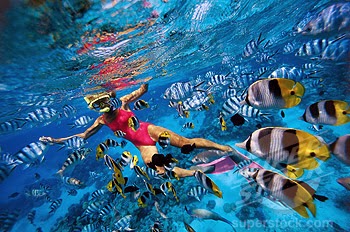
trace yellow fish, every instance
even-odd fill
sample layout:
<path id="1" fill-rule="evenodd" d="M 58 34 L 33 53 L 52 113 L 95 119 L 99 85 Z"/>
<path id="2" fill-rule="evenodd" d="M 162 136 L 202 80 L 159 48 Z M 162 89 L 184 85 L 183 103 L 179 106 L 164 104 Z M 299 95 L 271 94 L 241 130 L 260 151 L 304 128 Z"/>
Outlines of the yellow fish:
<path id="1" fill-rule="evenodd" d="M 248 105 L 258 109 L 277 109 L 290 108 L 295 106 L 299 104 L 304 94 L 305 90 L 304 86 L 300 83 L 293 80 L 281 78 L 272 78 L 266 79 L 259 80 L 255 82 L 249 86 L 247 91 L 247 95 L 245 99 L 242 103 L 248 104 Z"/>

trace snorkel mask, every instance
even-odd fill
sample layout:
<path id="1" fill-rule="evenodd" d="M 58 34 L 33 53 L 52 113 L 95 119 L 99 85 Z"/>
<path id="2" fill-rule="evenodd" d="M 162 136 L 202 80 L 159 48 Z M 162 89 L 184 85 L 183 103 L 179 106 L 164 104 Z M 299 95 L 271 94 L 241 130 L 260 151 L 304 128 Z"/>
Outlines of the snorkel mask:
<path id="1" fill-rule="evenodd" d="M 85 96 L 84 99 L 87 103 L 88 104 L 88 108 L 95 111 L 103 113 L 108 112 L 111 110 L 111 102 L 110 98 L 113 97 L 113 93 L 115 95 L 113 92 L 109 93 L 103 92 L 101 93 Z"/>

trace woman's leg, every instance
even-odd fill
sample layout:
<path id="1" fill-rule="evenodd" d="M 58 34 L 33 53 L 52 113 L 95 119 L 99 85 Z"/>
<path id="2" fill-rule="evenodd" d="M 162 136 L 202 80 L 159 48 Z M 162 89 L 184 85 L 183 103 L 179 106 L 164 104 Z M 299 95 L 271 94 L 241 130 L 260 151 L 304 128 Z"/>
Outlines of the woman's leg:
<path id="1" fill-rule="evenodd" d="M 153 125 L 149 125 L 148 128 L 148 132 L 152 139 L 156 141 L 158 141 L 159 134 L 165 131 L 169 132 L 170 136 L 170 144 L 173 146 L 181 148 L 185 145 L 191 144 L 195 144 L 196 148 L 200 148 L 213 149 L 224 151 L 233 151 L 233 149 L 229 146 L 225 145 L 221 145 L 209 140 L 201 138 L 192 138 L 190 139 L 179 135 L 173 132 L 172 131 L 162 127 Z"/>

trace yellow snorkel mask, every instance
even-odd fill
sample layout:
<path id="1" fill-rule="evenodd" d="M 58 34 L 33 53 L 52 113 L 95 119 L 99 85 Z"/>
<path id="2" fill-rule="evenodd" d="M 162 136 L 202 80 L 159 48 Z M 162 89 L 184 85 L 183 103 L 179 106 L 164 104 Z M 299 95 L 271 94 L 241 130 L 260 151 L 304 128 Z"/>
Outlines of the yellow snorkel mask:
<path id="1" fill-rule="evenodd" d="M 84 99 L 87 103 L 88 104 L 88 108 L 101 113 L 109 112 L 111 108 L 111 102 L 110 98 L 114 96 L 113 95 L 115 96 L 115 93 L 112 92 L 110 93 L 103 92 L 101 93 L 85 96 Z"/>

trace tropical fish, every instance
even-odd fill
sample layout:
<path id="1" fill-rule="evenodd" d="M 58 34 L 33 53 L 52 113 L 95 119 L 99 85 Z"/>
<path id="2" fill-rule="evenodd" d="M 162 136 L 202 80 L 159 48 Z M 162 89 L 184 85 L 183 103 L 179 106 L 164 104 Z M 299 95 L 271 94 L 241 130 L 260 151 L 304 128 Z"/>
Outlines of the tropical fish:
<path id="1" fill-rule="evenodd" d="M 251 118 L 255 120 L 256 121 L 271 121 L 271 119 L 272 115 L 268 113 L 260 111 L 260 110 L 248 105 L 242 105 L 239 110 L 239 114 L 246 119 L 247 118 Z"/>
<path id="2" fill-rule="evenodd" d="M 130 164 L 130 169 L 133 169 L 137 164 L 139 160 L 138 161 L 138 156 L 134 155 Z"/>
<path id="3" fill-rule="evenodd" d="M 184 221 L 185 228 L 187 232 L 195 232 L 195 231 L 190 225 L 185 222 Z"/>
<path id="4" fill-rule="evenodd" d="M 75 116 L 76 112 L 77 114 L 77 110 L 74 106 L 65 104 L 62 108 L 63 108 L 63 115 L 67 118 L 74 116 Z"/>
<path id="5" fill-rule="evenodd" d="M 253 39 L 246 44 L 243 51 L 242 56 L 243 58 L 247 58 L 253 55 L 259 50 L 259 46 L 265 39 L 261 39 L 262 33 L 260 33 L 258 39 L 256 40 Z"/>
<path id="6" fill-rule="evenodd" d="M 17 163 L 8 164 L 4 163 L 0 163 L 0 183 L 6 179 L 8 177 L 9 177 L 13 170 L 17 167 Z"/>
<path id="7" fill-rule="evenodd" d="M 117 137 L 121 137 L 121 138 L 125 137 L 126 133 L 120 130 L 115 131 L 114 133 Z"/>
<path id="8" fill-rule="evenodd" d="M 232 152 L 229 152 L 217 150 L 209 150 L 202 152 L 198 154 L 191 160 L 193 164 L 204 163 L 209 163 L 215 160 L 232 154 Z"/>
<path id="9" fill-rule="evenodd" d="M 178 103 L 171 101 L 169 103 L 169 107 L 175 108 L 178 113 L 178 117 L 179 115 L 182 119 L 183 117 L 188 118 L 190 114 L 189 111 L 185 110 L 183 105 L 182 101 L 176 102 Z"/>
<path id="10" fill-rule="evenodd" d="M 85 184 L 81 181 L 73 177 L 62 177 L 62 180 L 64 184 L 65 184 L 79 188 L 83 187 L 84 185 Z"/>
<path id="11" fill-rule="evenodd" d="M 122 172 L 119 167 L 119 166 L 115 160 L 113 158 L 106 154 L 105 156 L 104 154 L 104 159 L 105 163 L 109 169 L 113 170 L 116 181 L 120 184 L 125 185 L 125 180 L 123 176 Z"/>
<path id="12" fill-rule="evenodd" d="M 171 182 L 165 182 L 160 185 L 160 189 L 164 195 L 167 195 L 168 192 L 172 192 L 174 197 L 178 203 L 179 199 L 180 198 L 178 198 L 174 187 Z"/>
<path id="13" fill-rule="evenodd" d="M 25 169 L 31 166 L 42 163 L 44 159 L 45 155 L 49 148 L 50 147 L 46 144 L 40 141 L 36 142 L 31 143 L 23 148 L 18 152 L 14 155 L 15 161 L 17 165 L 20 164 L 25 164 L 24 169 Z"/>
<path id="14" fill-rule="evenodd" d="M 220 74 L 222 75 L 210 75 L 210 77 L 207 84 L 210 86 L 222 85 L 226 85 L 230 83 L 229 81 L 233 78 L 229 77 L 230 73 L 229 73 L 225 75 Z"/>
<path id="15" fill-rule="evenodd" d="M 49 214 L 53 214 L 61 205 L 62 201 L 62 199 L 58 199 L 54 201 L 53 201 L 50 206 L 50 210 L 51 209 L 49 212 Z"/>
<path id="16" fill-rule="evenodd" d="M 242 143 L 237 143 L 236 146 L 245 149 L 258 157 L 267 161 L 272 166 L 284 171 L 287 176 L 293 178 L 297 178 L 303 175 L 304 169 L 312 170 L 318 167 L 318 163 L 315 158 L 325 161 L 330 157 L 330 153 L 326 144 L 318 138 L 304 131 L 289 128 L 275 127 L 265 127 L 267 128 L 262 128 L 255 131 Z"/>
<path id="17" fill-rule="evenodd" d="M 114 211 L 114 204 L 111 202 L 109 203 L 102 207 L 102 208 L 99 213 L 99 216 L 104 217 L 108 215 L 113 211 Z"/>
<path id="18" fill-rule="evenodd" d="M 144 177 L 148 180 L 150 180 L 150 178 L 146 172 L 137 165 L 135 165 L 134 167 L 135 173 L 136 171 L 137 176 L 142 177 Z"/>
<path id="19" fill-rule="evenodd" d="M 195 198 L 199 201 L 201 201 L 202 197 L 208 193 L 208 190 L 200 186 L 194 186 L 196 187 L 191 187 L 188 193 L 187 194 L 187 195 Z"/>
<path id="20" fill-rule="evenodd" d="M 14 225 L 18 220 L 20 214 L 17 210 L 16 211 L 10 212 L 2 212 L 0 215 L 0 219 L 1 227 L 2 231 L 11 231 L 11 230 Z"/>
<path id="21" fill-rule="evenodd" d="M 315 124 L 339 125 L 341 125 L 350 122 L 350 107 L 347 102 L 343 101 L 335 100 L 324 100 L 312 104 L 306 108 L 304 113 L 301 118 L 303 120 L 310 123 Z"/>
<path id="22" fill-rule="evenodd" d="M 222 198 L 222 192 L 216 184 L 206 175 L 202 172 L 198 170 L 196 170 L 194 174 L 195 177 L 202 187 L 203 187 L 216 196 L 220 198 Z"/>
<path id="23" fill-rule="evenodd" d="M 280 78 L 272 78 L 270 79 L 266 79 L 260 80 L 256 82 L 249 86 L 247 91 L 247 95 L 245 99 L 245 103 L 258 109 L 277 109 L 290 108 L 295 106 L 300 103 L 305 91 L 304 86 L 300 83 L 292 80 Z"/>
<path id="24" fill-rule="evenodd" d="M 183 101 L 182 102 L 178 102 L 179 105 L 180 103 L 182 107 L 184 111 L 185 112 L 191 110 L 195 110 L 204 105 L 208 102 L 210 104 L 214 104 L 215 102 L 213 95 L 207 91 L 201 92 L 198 91 L 198 92 L 193 93 L 191 97 L 187 98 Z"/>
<path id="25" fill-rule="evenodd" d="M 294 210 L 303 217 L 308 218 L 309 216 L 306 209 L 307 207 L 315 218 L 316 214 L 316 207 L 313 201 L 313 197 L 309 191 L 296 181 L 290 179 L 282 175 L 272 171 L 264 169 L 251 169 L 249 168 L 240 170 L 240 172 L 244 177 L 254 181 L 254 183 L 258 185 L 261 190 L 259 191 L 263 191 L 266 197 L 276 199 Z M 257 189 L 257 187 L 254 188 Z"/>
<path id="26" fill-rule="evenodd" d="M 132 129 L 134 131 L 135 131 L 140 127 L 140 123 L 137 117 L 135 116 L 133 116 L 129 118 L 128 121 L 128 127 Z"/>
<path id="27" fill-rule="evenodd" d="M 227 127 L 226 122 L 222 113 L 220 111 L 219 117 L 219 121 L 221 128 L 222 131 L 226 131 L 227 129 Z"/>
<path id="28" fill-rule="evenodd" d="M 34 223 L 36 212 L 36 210 L 34 210 L 30 211 L 27 215 L 27 218 L 31 224 L 35 224 Z"/>
<path id="29" fill-rule="evenodd" d="M 337 179 L 337 182 L 343 186 L 345 188 L 350 191 L 350 177 L 344 177 L 346 178 L 341 178 Z"/>
<path id="30" fill-rule="evenodd" d="M 88 148 L 82 148 L 80 149 L 75 151 L 71 154 L 68 157 L 61 168 L 57 173 L 58 174 L 62 176 L 64 171 L 68 169 L 68 168 L 72 168 L 74 166 L 80 161 L 84 160 L 89 153 L 92 152 L 92 149 Z"/>
<path id="31" fill-rule="evenodd" d="M 10 120 L 0 123 L 0 134 L 4 134 L 9 133 L 22 129 L 22 128 L 25 124 L 27 122 L 20 119 L 13 119 L 15 120 Z"/>
<path id="32" fill-rule="evenodd" d="M 183 131 L 187 128 L 192 129 L 194 128 L 194 124 L 192 122 L 189 122 L 185 123 L 182 127 L 181 131 Z"/>
<path id="33" fill-rule="evenodd" d="M 350 47 L 350 38 L 346 38 L 346 39 L 339 40 L 333 43 L 332 43 L 328 46 L 326 48 L 320 56 L 319 59 L 324 60 L 329 60 L 334 61 L 338 63 L 347 62 L 349 61 Z"/>
<path id="34" fill-rule="evenodd" d="M 313 70 L 309 70 L 293 67 L 280 67 L 273 71 L 268 77 L 268 78 L 273 79 L 271 78 L 276 78 L 289 79 L 298 82 L 304 81 L 306 79 L 315 77 L 311 75 L 318 73 L 317 72 L 319 71 Z"/>
<path id="35" fill-rule="evenodd" d="M 156 209 L 156 210 L 163 218 L 167 219 L 168 218 L 165 214 L 165 213 L 161 211 L 161 208 L 158 202 L 156 200 L 154 204 Z"/>
<path id="36" fill-rule="evenodd" d="M 77 128 L 86 127 L 92 120 L 93 122 L 93 118 L 89 116 L 83 115 L 85 116 L 82 116 L 73 121 L 73 123 L 67 125 L 70 125 L 72 129 L 73 128 Z"/>
<path id="37" fill-rule="evenodd" d="M 345 37 L 345 35 L 343 35 L 333 40 L 327 39 L 329 38 L 323 39 L 319 39 L 313 40 L 303 44 L 299 49 L 295 55 L 298 56 L 317 56 L 323 53 L 326 48 L 331 44 Z"/>
<path id="38" fill-rule="evenodd" d="M 75 196 L 76 196 L 78 192 L 77 191 L 76 189 L 71 189 L 67 191 L 68 193 L 68 195 Z"/>
<path id="39" fill-rule="evenodd" d="M 144 208 L 145 208 L 152 199 L 152 196 L 150 192 L 145 192 L 138 198 L 137 203 L 138 201 L 138 206 Z"/>
<path id="40" fill-rule="evenodd" d="M 324 9 L 307 22 L 307 24 L 298 31 L 300 33 L 304 35 L 326 35 L 334 33 L 348 32 L 350 29 L 350 12 L 349 8 L 350 2 L 345 2 L 343 3 L 338 3 L 331 5 Z"/>
<path id="41" fill-rule="evenodd" d="M 185 205 L 185 209 L 188 214 L 193 217 L 205 220 L 211 220 L 222 221 L 228 224 L 232 227 L 235 232 L 236 230 L 233 223 L 230 221 L 224 218 L 218 214 L 209 210 L 205 209 L 188 209 Z"/>
<path id="42" fill-rule="evenodd" d="M 84 215 L 92 215 L 96 213 L 99 213 L 101 209 L 103 206 L 103 202 L 101 201 L 94 201 L 90 203 L 89 204 L 85 210 L 83 214 Z"/>
<path id="43" fill-rule="evenodd" d="M 122 231 L 132 231 L 134 230 L 130 228 L 130 223 L 132 215 L 126 215 L 114 224 L 117 229 L 117 230 Z"/>
<path id="44" fill-rule="evenodd" d="M 121 156 L 120 160 L 119 160 L 118 164 L 122 169 L 128 165 L 130 164 L 131 166 L 133 158 L 132 154 L 128 151 L 124 151 Z"/>
<path id="45" fill-rule="evenodd" d="M 165 148 L 169 146 L 170 144 L 170 133 L 167 131 L 165 131 L 161 133 L 158 138 L 158 144 L 163 148 Z"/>
<path id="46" fill-rule="evenodd" d="M 161 222 L 157 219 L 154 223 L 150 231 L 151 232 L 162 232 L 163 230 L 162 231 L 162 226 Z"/>
<path id="47" fill-rule="evenodd" d="M 27 123 L 42 124 L 46 125 L 57 119 L 59 117 L 59 113 L 54 109 L 49 107 L 41 107 L 43 108 L 39 108 L 29 113 L 28 113 L 26 118 L 18 118 L 18 120 L 23 120 Z"/>
<path id="48" fill-rule="evenodd" d="M 151 179 L 161 179 L 163 178 L 159 175 L 158 175 L 157 171 L 149 167 L 146 166 L 141 168 L 143 169 L 141 170 L 145 171 L 150 178 Z"/>
<path id="49" fill-rule="evenodd" d="M 203 81 L 196 84 L 197 85 L 192 85 L 192 83 L 190 82 L 179 82 L 173 83 L 170 87 L 166 89 L 163 95 L 164 99 L 168 99 L 179 100 L 185 98 L 189 96 L 195 91 L 200 90 L 197 88 L 205 82 Z"/>
<path id="50" fill-rule="evenodd" d="M 65 140 L 63 145 L 61 145 L 61 147 L 57 150 L 60 150 L 64 148 L 69 149 L 78 149 L 82 147 L 87 144 L 87 141 L 84 139 L 80 137 L 76 136 L 73 137 L 67 140 Z"/>
<path id="51" fill-rule="evenodd" d="M 239 111 L 241 107 L 241 103 L 243 99 L 239 96 L 233 96 L 229 98 L 223 103 L 221 114 L 224 116 L 233 115 L 239 112 Z"/>
<path id="52" fill-rule="evenodd" d="M 237 166 L 234 167 L 233 173 L 235 173 L 240 170 L 249 166 L 253 161 L 249 159 L 245 160 L 244 160 L 238 163 Z"/>
<path id="53" fill-rule="evenodd" d="M 148 103 L 149 102 L 147 102 L 144 100 L 140 99 L 134 102 L 134 106 L 133 110 L 142 110 L 150 107 Z"/>
<path id="54" fill-rule="evenodd" d="M 338 137 L 334 142 L 332 142 L 329 146 L 329 148 L 332 154 L 333 153 L 335 156 L 335 157 L 342 161 L 345 164 L 349 166 L 350 164 L 350 134 L 349 134 Z"/>
<path id="55" fill-rule="evenodd" d="M 118 183 L 118 182 L 115 177 L 114 175 L 111 181 L 110 180 L 106 187 L 108 190 L 109 191 L 113 193 L 119 193 L 123 198 L 127 198 L 126 197 L 124 194 L 124 190 L 122 185 Z M 124 179 L 125 183 L 126 181 L 126 176 Z"/>
<path id="56" fill-rule="evenodd" d="M 103 189 L 97 189 L 99 190 L 95 190 L 91 195 L 89 200 L 92 200 L 99 197 L 104 196 L 107 192 Z"/>
<path id="57" fill-rule="evenodd" d="M 104 142 L 99 144 L 96 149 L 96 160 L 99 160 L 97 159 L 102 158 L 106 151 L 111 147 L 115 147 L 120 146 L 122 148 L 124 148 L 127 142 L 124 140 L 121 142 L 120 143 L 112 139 L 106 139 Z"/>

